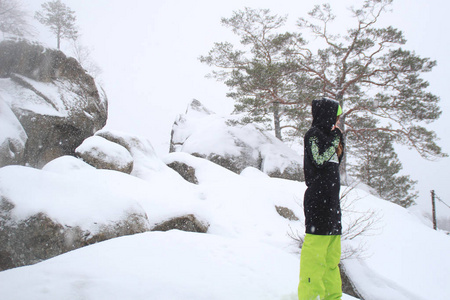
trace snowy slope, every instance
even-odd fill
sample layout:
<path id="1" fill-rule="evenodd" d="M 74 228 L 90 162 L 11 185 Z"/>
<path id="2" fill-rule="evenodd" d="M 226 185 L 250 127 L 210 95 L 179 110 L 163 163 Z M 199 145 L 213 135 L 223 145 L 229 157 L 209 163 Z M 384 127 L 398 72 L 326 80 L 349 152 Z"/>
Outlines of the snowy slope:
<path id="1" fill-rule="evenodd" d="M 295 293 L 298 261 L 296 257 L 274 247 L 259 243 L 226 238 L 214 235 L 170 231 L 166 233 L 148 233 L 112 240 L 75 251 L 37 265 L 1 273 L 2 299 L 46 299 L 133 299 L 137 300 L 152 299 L 267 299 L 289 299 L 289 293 Z"/>
<path id="2" fill-rule="evenodd" d="M 207 234 L 190 233 L 177 231 L 147 233 L 115 239 L 73 251 L 35 265 L 0 272 L 1 300 L 40 299 L 221 299 L 295 299 L 299 272 L 299 256 L 295 244 L 287 233 L 294 231 L 303 232 L 302 196 L 305 189 L 304 183 L 272 178 L 251 167 L 238 175 L 205 160 L 182 153 L 171 153 L 163 161 L 183 160 L 195 167 L 199 185 L 187 183 L 155 157 L 149 158 L 147 172 L 138 172 L 145 180 L 112 171 L 100 171 L 82 167 L 67 159 L 62 163 L 50 165 L 42 173 L 41 181 L 27 183 L 27 189 L 21 193 L 32 195 L 47 180 L 56 180 L 67 189 L 74 190 L 81 185 L 87 194 L 90 188 L 95 194 L 121 182 L 115 189 L 126 195 L 124 191 L 132 191 L 130 203 L 135 203 L 147 213 L 150 223 L 156 224 L 170 217 L 190 213 L 194 214 L 201 220 L 210 224 Z M 444 234 L 430 230 L 406 210 L 359 190 L 352 190 L 349 197 L 355 200 L 351 211 L 377 210 L 380 220 L 371 235 L 357 238 L 346 246 L 364 241 L 367 247 L 365 260 L 348 260 L 345 265 L 359 288 L 364 292 L 365 299 L 445 299 L 450 293 L 450 287 L 446 284 L 450 268 L 450 238 Z M 290 208 L 299 217 L 300 221 L 290 221 L 277 214 L 275 205 Z M 108 204 L 91 197 L 96 214 L 109 214 Z M 2 168 L 5 175 L 9 170 L 17 176 L 33 173 L 27 168 Z M 9 180 L 8 190 L 16 190 L 23 184 L 18 180 Z M 64 206 L 52 207 L 52 213 L 63 216 Z M 352 214 L 344 212 L 344 225 L 350 222 Z M 55 203 L 44 198 L 52 195 L 41 191 L 42 202 Z M 63 201 L 78 201 L 68 195 Z M 55 197 L 61 198 L 64 193 L 57 193 Z"/>
<path id="3" fill-rule="evenodd" d="M 367 258 L 361 261 L 349 260 L 346 264 L 347 269 L 352 277 L 358 279 L 355 283 L 366 299 L 382 300 L 386 299 L 411 300 L 421 299 L 425 300 L 432 299 L 450 299 L 450 293 L 449 279 L 450 275 L 450 237 L 443 232 L 435 231 L 424 225 L 413 214 L 397 205 L 365 195 L 365 192 L 359 191 L 361 199 L 358 204 L 362 208 L 376 208 L 381 214 L 381 218 L 378 223 L 379 233 L 365 239 L 367 250 Z"/>

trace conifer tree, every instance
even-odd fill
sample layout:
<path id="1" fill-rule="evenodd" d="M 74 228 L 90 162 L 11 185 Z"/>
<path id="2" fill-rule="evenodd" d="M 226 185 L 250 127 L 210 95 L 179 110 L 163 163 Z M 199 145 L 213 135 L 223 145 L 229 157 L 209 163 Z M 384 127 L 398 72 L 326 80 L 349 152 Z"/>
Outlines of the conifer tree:
<path id="1" fill-rule="evenodd" d="M 311 99 L 325 97 L 339 101 L 342 108 L 341 125 L 348 146 L 354 150 L 345 152 L 356 156 L 363 152 L 365 145 L 357 140 L 369 141 L 374 137 L 379 144 L 372 147 L 384 146 L 387 153 L 372 153 L 376 156 L 383 155 L 377 163 L 371 162 L 370 168 L 379 168 L 383 164 L 391 168 L 384 178 L 379 177 L 378 183 L 383 179 L 385 188 L 389 182 L 397 182 L 407 189 L 411 189 L 414 183 L 407 177 L 397 176 L 401 166 L 393 148 L 393 143 L 398 143 L 416 150 L 425 160 L 448 156 L 437 143 L 438 137 L 425 126 L 441 116 L 438 97 L 427 90 L 429 83 L 421 77 L 423 73 L 431 72 L 437 61 L 421 57 L 414 52 L 403 48 L 406 42 L 402 31 L 390 26 L 382 28 L 376 27 L 380 18 L 387 10 L 394 0 L 365 0 L 360 8 L 351 8 L 353 24 L 344 32 L 332 32 L 335 17 L 329 4 L 315 6 L 307 18 L 299 18 L 298 23 L 299 32 L 281 32 L 287 18 L 271 14 L 269 10 L 255 10 L 247 8 L 234 13 L 230 19 L 223 18 L 221 22 L 241 38 L 238 46 L 229 42 L 216 43 L 208 55 L 200 57 L 201 61 L 213 67 L 212 77 L 223 81 L 230 89 L 229 95 L 236 101 L 235 112 L 245 113 L 244 122 L 272 122 L 275 135 L 281 139 L 282 131 L 300 140 L 311 123 Z M 407 206 L 411 203 L 406 194 L 397 189 L 398 196 L 393 196 Z M 342 164 L 342 180 L 347 180 L 347 156 Z M 369 181 L 362 173 L 364 168 L 356 169 L 352 174 Z M 312 34 L 310 40 L 305 39 L 306 34 Z M 364 119 L 374 120 L 374 123 L 364 122 Z M 375 181 L 370 180 L 376 190 Z M 315 41 L 312 46 L 309 41 Z"/>
<path id="2" fill-rule="evenodd" d="M 264 124 L 269 128 L 274 129 L 276 137 L 282 140 L 282 121 L 286 108 L 297 104 L 298 90 L 288 81 L 293 72 L 286 63 L 283 54 L 293 34 L 276 32 L 285 24 L 286 17 L 271 15 L 269 9 L 257 9 L 245 8 L 245 10 L 234 12 L 231 18 L 222 18 L 221 22 L 225 26 L 230 28 L 240 39 L 240 49 L 228 42 L 216 43 L 213 49 L 205 56 L 200 56 L 200 61 L 218 69 L 213 71 L 211 76 L 219 80 L 224 80 L 226 85 L 230 87 L 231 92 L 227 95 L 235 100 L 235 113 L 245 113 L 245 117 L 241 121 L 245 123 L 256 122 Z"/>
<path id="3" fill-rule="evenodd" d="M 35 17 L 39 22 L 49 27 L 52 33 L 56 36 L 57 42 L 57 49 L 61 49 L 60 48 L 61 39 L 70 39 L 74 40 L 77 38 L 78 34 L 75 23 L 76 19 L 75 12 L 59 0 L 54 0 L 42 4 L 42 11 L 36 12 Z"/>
<path id="4" fill-rule="evenodd" d="M 422 125 L 440 118 L 439 98 L 426 90 L 429 85 L 420 75 L 431 71 L 437 62 L 427 58 L 422 58 L 414 52 L 401 48 L 407 42 L 401 31 L 392 27 L 379 28 L 375 27 L 380 17 L 392 3 L 392 0 L 366 0 L 361 8 L 351 8 L 356 25 L 349 29 L 345 35 L 330 32 L 335 18 L 329 4 L 317 5 L 309 14 L 309 18 L 299 18 L 298 26 L 301 31 L 308 31 L 325 45 L 315 53 L 304 40 L 299 39 L 287 53 L 289 61 L 298 66 L 298 73 L 309 80 L 314 79 L 320 83 L 322 95 L 339 101 L 344 111 L 341 117 L 341 127 L 346 138 L 349 134 L 368 134 L 374 131 L 388 132 L 396 142 L 414 148 L 423 157 L 429 159 L 447 156 L 436 143 L 437 137 L 435 133 Z M 366 128 L 363 123 L 358 123 L 362 114 L 384 121 L 377 123 L 377 128 Z M 345 175 L 345 162 L 344 158 L 343 170 Z"/>
<path id="5" fill-rule="evenodd" d="M 30 26 L 27 20 L 27 14 L 20 3 L 16 0 L 0 0 L 0 31 L 4 34 L 11 34 L 19 36 L 23 36 L 31 33 Z"/>
<path id="6" fill-rule="evenodd" d="M 362 134 L 350 135 L 348 140 L 351 146 L 346 149 L 352 154 L 352 159 L 349 165 L 349 173 L 355 178 L 371 187 L 376 195 L 384 199 L 388 199 L 393 202 L 406 208 L 414 204 L 418 194 L 413 188 L 417 182 L 410 179 L 409 175 L 399 175 L 402 165 L 393 147 L 394 138 L 389 132 L 373 130 Z M 364 123 L 366 128 L 371 128 L 375 129 L 378 125 L 376 120 L 367 116 L 363 116 L 359 122 Z"/>

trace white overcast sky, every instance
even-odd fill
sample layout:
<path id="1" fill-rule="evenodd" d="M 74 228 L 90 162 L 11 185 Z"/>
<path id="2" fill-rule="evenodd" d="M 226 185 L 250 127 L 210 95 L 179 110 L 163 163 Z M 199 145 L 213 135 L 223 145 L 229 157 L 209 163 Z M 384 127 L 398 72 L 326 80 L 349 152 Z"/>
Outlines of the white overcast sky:
<path id="1" fill-rule="evenodd" d="M 188 103 L 194 98 L 199 100 L 212 110 L 220 114 L 229 114 L 234 103 L 224 95 L 228 90 L 223 84 L 204 77 L 211 70 L 198 61 L 198 57 L 207 53 L 215 42 L 235 39 L 230 30 L 220 25 L 220 18 L 231 16 L 232 12 L 246 7 L 257 8 L 268 8 L 274 13 L 288 16 L 288 22 L 293 28 L 298 17 L 305 17 L 315 4 L 329 2 L 337 16 L 334 27 L 344 29 L 354 24 L 347 8 L 353 5 L 358 6 L 362 1 L 348 0 L 312 1 L 290 0 L 228 0 L 224 1 L 202 0 L 62 0 L 76 13 L 82 44 L 91 49 L 93 58 L 103 71 L 101 79 L 109 99 L 109 119 L 107 127 L 148 137 L 160 155 L 168 151 L 171 126 L 177 114 L 183 113 Z M 384 14 L 380 21 L 380 26 L 391 25 L 403 31 L 408 42 L 403 48 L 414 51 L 422 57 L 429 57 L 438 61 L 438 66 L 425 77 L 430 83 L 430 90 L 441 98 L 442 118 L 428 127 L 435 130 L 441 139 L 440 144 L 446 153 L 450 153 L 450 136 L 448 128 L 450 124 L 450 107 L 448 96 L 450 61 L 448 57 L 450 41 L 448 14 L 450 2 L 443 0 L 395 0 L 391 12 Z M 423 161 L 416 152 L 401 148 L 401 156 L 404 166 L 404 173 L 411 174 L 412 178 L 419 181 L 417 188 L 420 192 L 420 198 L 417 202 L 426 210 L 430 209 L 430 190 L 434 189 L 443 200 L 450 204 L 450 157 L 434 162 Z M 39 40 L 48 46 L 55 47 L 54 38 L 39 24 L 35 24 Z M 45 0 L 22 0 L 32 16 Z M 450 209 L 438 204 L 438 215 L 450 216 Z M 68 42 L 63 41 L 63 47 L 67 47 Z"/>

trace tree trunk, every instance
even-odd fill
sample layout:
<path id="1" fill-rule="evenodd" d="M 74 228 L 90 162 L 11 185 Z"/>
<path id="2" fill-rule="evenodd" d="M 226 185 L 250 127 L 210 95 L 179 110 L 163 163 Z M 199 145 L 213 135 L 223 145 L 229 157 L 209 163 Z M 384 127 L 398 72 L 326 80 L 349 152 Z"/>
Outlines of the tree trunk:
<path id="1" fill-rule="evenodd" d="M 57 38 L 57 49 L 60 50 L 60 46 L 61 32 L 60 28 L 58 28 L 57 35 L 56 34 Z"/>
<path id="2" fill-rule="evenodd" d="M 280 114 L 279 109 L 280 111 L 280 105 L 278 102 L 274 102 L 273 105 L 274 126 L 275 134 L 276 138 L 277 138 L 282 141 L 281 131 L 280 120 Z"/>

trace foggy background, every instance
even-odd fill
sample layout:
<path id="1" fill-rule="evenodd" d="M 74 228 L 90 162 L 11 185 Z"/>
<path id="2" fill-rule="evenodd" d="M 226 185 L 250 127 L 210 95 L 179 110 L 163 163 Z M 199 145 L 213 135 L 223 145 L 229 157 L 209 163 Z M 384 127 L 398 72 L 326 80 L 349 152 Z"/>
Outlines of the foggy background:
<path id="1" fill-rule="evenodd" d="M 207 54 L 215 42 L 238 41 L 231 31 L 220 24 L 221 17 L 230 17 L 235 10 L 241 10 L 245 7 L 270 9 L 273 14 L 288 15 L 288 25 L 285 30 L 294 30 L 297 19 L 305 16 L 314 6 L 328 1 L 256 0 L 230 0 L 224 1 L 190 0 L 141 1 L 135 0 L 62 0 L 75 12 L 80 35 L 79 42 L 91 51 L 91 59 L 103 70 L 97 79 L 106 91 L 109 102 L 109 116 L 106 128 L 132 133 L 148 138 L 159 155 L 168 153 L 171 128 L 177 115 L 185 112 L 188 103 L 195 98 L 211 110 L 223 116 L 232 112 L 234 102 L 226 97 L 227 87 L 222 83 L 204 77 L 211 71 L 209 67 L 200 63 L 197 57 Z M 402 30 L 407 41 L 403 48 L 414 51 L 420 56 L 437 60 L 437 65 L 432 72 L 423 76 L 430 84 L 429 90 L 441 99 L 440 105 L 443 112 L 439 120 L 426 127 L 435 130 L 440 139 L 438 143 L 446 153 L 450 153 L 450 136 L 448 128 L 450 124 L 450 107 L 447 95 L 450 41 L 448 19 L 449 3 L 444 0 L 415 1 L 395 0 L 391 12 L 383 14 L 376 27 L 392 26 Z M 430 162 L 420 157 L 418 153 L 405 147 L 396 147 L 404 168 L 402 172 L 418 182 L 415 189 L 421 193 L 416 201 L 420 209 L 431 214 L 431 201 L 430 190 L 434 189 L 443 202 L 450 203 L 450 157 Z M 355 22 L 347 8 L 353 5 L 360 6 L 363 1 L 329 1 L 336 17 L 334 30 L 344 30 L 353 26 Z M 33 19 L 36 34 L 35 39 L 47 46 L 56 47 L 56 38 L 42 25 Z M 31 18 L 45 0 L 22 0 Z M 450 217 L 450 209 L 437 201 L 437 218 Z M 71 53 L 71 42 L 62 39 L 62 50 L 67 54 Z"/>

